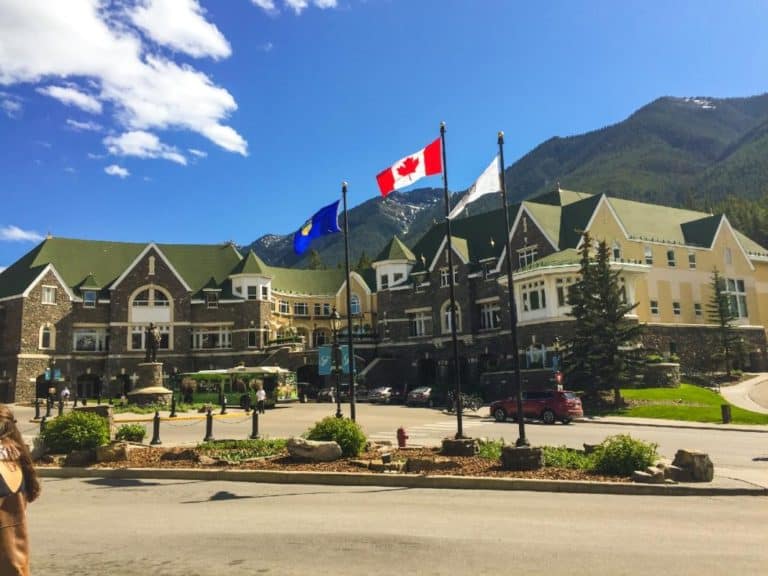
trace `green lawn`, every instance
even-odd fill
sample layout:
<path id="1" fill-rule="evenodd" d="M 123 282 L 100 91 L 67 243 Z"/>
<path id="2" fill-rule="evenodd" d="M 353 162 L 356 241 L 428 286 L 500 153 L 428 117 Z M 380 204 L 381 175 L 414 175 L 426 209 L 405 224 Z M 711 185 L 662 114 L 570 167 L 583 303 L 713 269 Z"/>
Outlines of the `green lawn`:
<path id="1" fill-rule="evenodd" d="M 621 409 L 608 412 L 605 415 L 617 415 L 633 417 L 655 418 L 718 423 L 722 421 L 721 414 L 721 404 L 728 404 L 722 396 L 707 389 L 684 383 L 677 388 L 622 389 L 621 393 L 625 400 L 632 400 L 643 401 L 643 405 L 637 405 L 627 409 Z M 731 405 L 732 423 L 739 424 L 768 424 L 768 414 L 761 414 L 748 411 Z"/>

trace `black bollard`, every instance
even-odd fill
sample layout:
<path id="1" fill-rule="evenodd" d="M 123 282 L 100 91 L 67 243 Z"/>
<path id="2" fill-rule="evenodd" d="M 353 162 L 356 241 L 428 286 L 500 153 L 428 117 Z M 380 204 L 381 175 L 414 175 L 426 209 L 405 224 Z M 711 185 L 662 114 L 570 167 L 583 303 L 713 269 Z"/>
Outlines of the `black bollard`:
<path id="1" fill-rule="evenodd" d="M 51 417 L 52 404 L 52 400 L 50 398 L 46 399 L 46 411 L 45 418 L 47 418 Z"/>
<path id="2" fill-rule="evenodd" d="M 40 417 L 40 403 L 39 398 L 36 397 L 35 400 L 34 404 L 35 410 L 35 414 L 34 419 L 39 421 Z"/>
<path id="3" fill-rule="evenodd" d="M 259 432 L 259 415 L 258 410 L 254 409 L 252 415 L 252 432 L 250 436 L 251 439 L 260 439 Z"/>
<path id="4" fill-rule="evenodd" d="M 113 398 L 114 397 L 110 396 L 108 402 L 108 403 L 111 407 L 113 404 Z"/>
<path id="5" fill-rule="evenodd" d="M 62 400 L 59 400 L 58 405 L 58 416 L 62 416 L 64 411 L 64 404 Z"/>
<path id="6" fill-rule="evenodd" d="M 169 415 L 170 418 L 174 418 L 177 417 L 176 410 L 176 401 L 175 394 L 172 394 L 171 403 L 171 411 Z"/>
<path id="7" fill-rule="evenodd" d="M 220 414 L 223 415 L 227 414 L 227 397 L 223 395 L 221 406 L 221 410 Z"/>
<path id="8" fill-rule="evenodd" d="M 42 434 L 44 432 L 46 424 L 47 419 L 46 415 L 45 417 L 44 415 L 40 421 L 40 433 Z"/>
<path id="9" fill-rule="evenodd" d="M 159 411 L 156 411 L 153 421 L 153 436 L 150 442 L 150 445 L 157 445 L 162 444 L 160 437 L 160 420 Z"/>
<path id="10" fill-rule="evenodd" d="M 211 412 L 211 408 L 209 407 L 206 414 L 206 434 L 204 438 L 204 442 L 209 442 L 215 440 L 212 433 L 213 421 L 213 416 Z"/>
<path id="11" fill-rule="evenodd" d="M 97 405 L 101 405 L 102 399 L 100 391 L 99 394 L 97 396 Z"/>
<path id="12" fill-rule="evenodd" d="M 73 398 L 73 408 L 77 407 L 78 403 L 78 398 L 76 394 L 75 394 Z"/>

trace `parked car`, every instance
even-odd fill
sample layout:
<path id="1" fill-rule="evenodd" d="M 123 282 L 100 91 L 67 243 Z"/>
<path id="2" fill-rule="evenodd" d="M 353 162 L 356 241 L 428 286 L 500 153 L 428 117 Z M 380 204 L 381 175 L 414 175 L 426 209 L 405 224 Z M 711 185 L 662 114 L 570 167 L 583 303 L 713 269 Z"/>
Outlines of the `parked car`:
<path id="1" fill-rule="evenodd" d="M 370 391 L 368 395 L 368 401 L 372 403 L 376 403 L 389 404 L 398 402 L 402 402 L 403 398 L 402 392 L 392 387 L 379 387 Z"/>
<path id="2" fill-rule="evenodd" d="M 540 419 L 546 424 L 553 424 L 557 419 L 566 424 L 570 423 L 573 418 L 583 417 L 583 411 L 581 401 L 575 393 L 571 391 L 545 390 L 547 391 L 528 391 L 523 393 L 523 413 L 526 418 Z M 490 412 L 496 421 L 502 422 L 509 418 L 516 419 L 517 409 L 517 401 L 515 396 L 496 401 L 490 404 Z"/>
<path id="3" fill-rule="evenodd" d="M 433 407 L 434 401 L 431 387 L 419 387 L 410 391 L 407 396 L 406 401 L 407 406 L 423 405 L 424 406 Z"/>

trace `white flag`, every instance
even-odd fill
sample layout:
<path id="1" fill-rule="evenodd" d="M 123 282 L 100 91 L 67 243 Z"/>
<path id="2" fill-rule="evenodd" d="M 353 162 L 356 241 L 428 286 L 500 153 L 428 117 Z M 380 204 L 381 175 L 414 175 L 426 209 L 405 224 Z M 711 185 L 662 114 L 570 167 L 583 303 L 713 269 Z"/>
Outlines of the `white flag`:
<path id="1" fill-rule="evenodd" d="M 499 159 L 497 155 L 491 163 L 471 187 L 468 192 L 451 211 L 448 218 L 454 219 L 466 206 L 485 194 L 499 192 L 500 190 Z"/>

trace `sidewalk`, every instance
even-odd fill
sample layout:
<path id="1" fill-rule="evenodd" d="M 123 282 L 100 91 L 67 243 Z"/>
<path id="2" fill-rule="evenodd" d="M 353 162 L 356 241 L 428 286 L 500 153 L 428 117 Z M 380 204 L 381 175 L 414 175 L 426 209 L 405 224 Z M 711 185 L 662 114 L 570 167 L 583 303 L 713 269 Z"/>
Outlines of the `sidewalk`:
<path id="1" fill-rule="evenodd" d="M 688 421 L 650 418 L 625 417 L 621 416 L 595 416 L 578 419 L 575 422 L 584 423 L 605 424 L 627 426 L 639 426 L 673 428 L 711 430 L 738 432 L 745 432 L 768 433 L 768 425 L 725 424 L 719 423 L 707 423 Z"/>
<path id="2" fill-rule="evenodd" d="M 758 388 L 762 389 L 768 386 L 768 373 L 761 373 L 752 378 L 731 386 L 721 386 L 720 393 L 727 401 L 736 406 L 750 411 L 764 414 L 768 414 L 768 407 L 760 404 L 753 399 Z M 759 395 L 764 398 L 764 393 Z"/>

